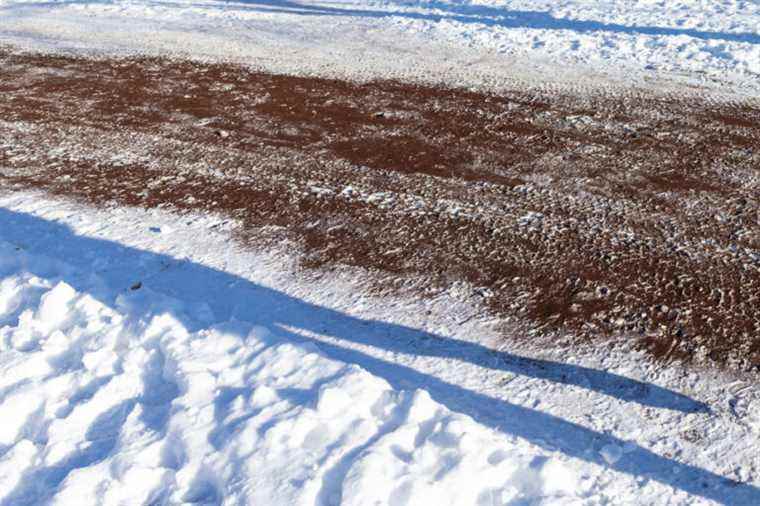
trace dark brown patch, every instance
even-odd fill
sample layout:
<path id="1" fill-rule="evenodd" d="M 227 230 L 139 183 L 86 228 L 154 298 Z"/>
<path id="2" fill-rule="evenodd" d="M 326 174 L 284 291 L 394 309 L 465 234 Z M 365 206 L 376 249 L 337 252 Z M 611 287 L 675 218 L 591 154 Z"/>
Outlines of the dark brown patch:
<path id="1" fill-rule="evenodd" d="M 305 266 L 325 268 L 339 263 L 362 267 L 400 279 L 413 279 L 420 290 L 446 289 L 459 280 L 470 284 L 472 294 L 498 313 L 515 317 L 544 336 L 569 332 L 585 339 L 622 332 L 659 358 L 710 361 L 745 369 L 760 367 L 760 111 L 748 105 L 717 106 L 648 96 L 572 96 L 517 89 L 499 96 L 454 89 L 434 88 L 389 81 L 360 84 L 333 80 L 261 74 L 230 65 L 209 65 L 153 59 L 91 60 L 0 52 L 0 118 L 0 186 L 42 187 L 54 193 L 88 201 L 224 213 L 244 223 L 239 236 L 243 241 L 295 241 L 301 246 Z"/>

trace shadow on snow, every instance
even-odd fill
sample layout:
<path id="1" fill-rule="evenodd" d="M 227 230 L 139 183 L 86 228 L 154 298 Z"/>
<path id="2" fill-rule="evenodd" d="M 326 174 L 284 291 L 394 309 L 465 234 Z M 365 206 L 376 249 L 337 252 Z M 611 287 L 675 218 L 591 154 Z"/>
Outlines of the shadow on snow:
<path id="1" fill-rule="evenodd" d="M 61 279 L 79 291 L 86 292 L 113 307 L 117 293 L 125 292 L 138 280 L 151 290 L 192 303 L 208 302 L 216 323 L 235 319 L 270 328 L 277 335 L 302 343 L 312 341 L 329 357 L 358 365 L 399 389 L 419 388 L 428 391 L 433 398 L 453 411 L 465 414 L 497 431 L 524 439 L 541 447 L 632 475 L 646 477 L 691 494 L 724 503 L 739 504 L 760 504 L 760 488 L 736 482 L 706 470 L 658 455 L 640 446 L 635 446 L 618 462 L 609 464 L 602 459 L 598 450 L 607 444 L 626 445 L 625 441 L 546 413 L 482 394 L 394 362 L 377 358 L 338 343 L 365 345 L 392 352 L 470 362 L 485 368 L 581 387 L 627 402 L 687 412 L 706 411 L 705 405 L 674 391 L 604 371 L 557 362 L 527 358 L 493 350 L 472 342 L 442 336 L 412 328 L 380 321 L 363 319 L 306 302 L 239 277 L 192 262 L 123 246 L 118 243 L 76 235 L 67 226 L 25 214 L 0 209 L 0 238 L 34 254 L 56 258 L 79 268 Z M 99 422 L 108 425 L 109 437 L 98 446 L 67 461 L 63 467 L 39 470 L 22 481 L 45 479 L 59 484 L 71 470 L 97 462 L 107 457 L 113 448 L 111 434 L 115 438 L 124 417 L 121 405 L 114 413 L 106 413 Z M 94 270 L 107 286 L 93 286 L 91 276 L 93 259 L 110 259 L 109 269 Z M 196 319 L 185 311 L 168 309 L 190 330 L 200 329 Z M 322 334 L 334 338 L 332 343 L 305 337 L 300 331 Z M 221 392 L 217 409 L 224 410 L 225 399 L 234 393 Z M 218 447 L 224 444 L 222 433 L 210 442 Z M 52 272 L 31 272 L 41 277 L 49 277 Z M 11 494 L 18 498 L 26 495 L 21 489 Z M 137 403 L 152 404 L 145 399 L 133 399 Z"/>
<path id="2" fill-rule="evenodd" d="M 397 17 L 437 22 L 446 20 L 464 23 L 474 23 L 505 28 L 521 28 L 545 30 L 567 30 L 579 33 L 606 32 L 636 35 L 663 36 L 684 36 L 705 40 L 760 44 L 760 34 L 749 32 L 727 32 L 705 31 L 695 29 L 651 26 L 634 26 L 598 21 L 556 18 L 548 12 L 536 11 L 518 11 L 505 8 L 463 4 L 456 4 L 438 1 L 420 2 L 395 2 L 396 6 L 419 11 L 344 8 L 318 4 L 302 3 L 290 0 L 220 0 L 231 5 L 244 4 L 263 11 L 306 15 L 351 16 L 376 18 L 389 17 Z"/>
<path id="3" fill-rule="evenodd" d="M 547 30 L 566 30 L 580 33 L 603 32 L 637 35 L 662 36 L 684 36 L 709 41 L 715 41 L 760 44 L 760 32 L 726 32 L 708 31 L 686 28 L 626 25 L 599 21 L 556 18 L 550 12 L 509 10 L 505 8 L 466 4 L 456 4 L 439 1 L 417 2 L 393 2 L 391 8 L 366 9 L 334 6 L 329 4 L 301 3 L 290 0 L 226 0 L 183 3 L 159 0 L 154 2 L 145 2 L 160 7 L 174 7 L 180 9 L 195 7 L 218 8 L 221 4 L 232 10 L 243 10 L 311 16 L 345 16 L 375 18 L 395 17 L 435 22 L 448 20 L 468 24 L 472 23 L 509 29 L 520 28 Z M 7 10 L 31 10 L 41 8 L 57 8 L 72 4 L 92 3 L 103 4 L 113 4 L 116 0 L 61 0 L 50 1 L 14 3 L 0 7 L 0 11 Z"/>

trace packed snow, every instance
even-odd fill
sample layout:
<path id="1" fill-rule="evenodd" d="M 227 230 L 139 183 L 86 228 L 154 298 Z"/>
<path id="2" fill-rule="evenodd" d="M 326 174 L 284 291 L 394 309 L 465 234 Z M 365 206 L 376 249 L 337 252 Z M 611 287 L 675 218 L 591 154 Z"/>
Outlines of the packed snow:
<path id="1" fill-rule="evenodd" d="M 381 77 L 396 76 L 484 83 L 523 76 L 556 83 L 581 80 L 584 75 L 596 81 L 603 77 L 626 84 L 685 74 L 690 82 L 731 81 L 738 87 L 757 91 L 760 72 L 760 3 L 746 0 L 697 1 L 613 0 L 342 0 L 338 1 L 296 0 L 136 0 L 112 2 L 97 0 L 0 0 L 0 42 L 37 49 L 116 53 L 147 52 L 239 61 L 273 71 L 347 74 L 353 77 Z"/>
<path id="2" fill-rule="evenodd" d="M 130 209 L 94 210 L 34 193 L 18 192 L 0 198 L 0 405 L 5 418 L 0 429 L 0 504 L 433 504 L 586 504 L 615 503 L 758 504 L 760 396 L 752 383 L 656 366 L 630 351 L 600 355 L 561 352 L 562 362 L 514 355 L 485 346 L 490 334 L 488 320 L 467 314 L 469 305 L 445 295 L 435 301 L 377 299 L 364 294 L 353 279 L 294 273 L 288 256 L 250 252 L 234 247 L 229 235 L 235 224 L 222 218 Z"/>

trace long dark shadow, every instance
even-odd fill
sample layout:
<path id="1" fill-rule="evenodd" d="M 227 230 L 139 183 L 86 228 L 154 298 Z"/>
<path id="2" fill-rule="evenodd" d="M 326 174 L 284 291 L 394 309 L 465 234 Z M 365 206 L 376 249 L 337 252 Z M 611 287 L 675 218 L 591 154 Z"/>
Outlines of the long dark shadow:
<path id="1" fill-rule="evenodd" d="M 284 325 L 394 352 L 466 362 L 486 368 L 588 389 L 614 398 L 657 408 L 664 408 L 684 412 L 708 412 L 707 405 L 678 392 L 607 371 L 576 365 L 526 357 L 495 350 L 471 341 L 442 336 L 413 328 L 381 321 L 356 318 L 341 312 L 305 302 L 282 293 L 198 264 L 176 260 L 166 256 L 140 252 L 141 260 L 146 272 L 133 271 L 117 282 L 123 289 L 139 281 L 149 287 L 160 280 L 152 275 L 151 268 L 160 273 L 161 291 L 170 293 L 177 287 L 182 287 L 181 293 L 173 293 L 180 299 L 192 298 L 200 303 L 209 302 L 218 320 L 225 321 L 232 317 L 242 320 L 269 325 Z M 78 241 L 91 241 L 90 245 L 80 244 L 84 250 L 103 249 L 105 242 L 99 246 L 92 240 L 68 233 Z M 76 256 L 78 247 L 62 254 L 67 260 Z M 9 211 L 0 209 L 0 223 L 7 221 Z M 60 243 L 64 246 L 72 241 L 66 240 Z M 30 220 L 43 221 L 27 215 Z M 150 261 L 145 260 L 146 255 L 151 257 Z M 130 265 L 128 261 L 120 269 Z"/>
<path id="2" fill-rule="evenodd" d="M 656 36 L 678 36 L 685 35 L 696 39 L 760 44 L 760 34 L 749 32 L 722 32 L 706 31 L 684 28 L 627 25 L 597 21 L 556 18 L 546 11 L 520 11 L 477 5 L 458 5 L 440 2 L 410 3 L 399 3 L 400 7 L 425 9 L 439 11 L 443 14 L 403 11 L 390 11 L 346 8 L 323 5 L 305 4 L 290 0 L 220 0 L 229 3 L 237 3 L 258 6 L 270 12 L 276 12 L 307 15 L 355 16 L 368 17 L 402 17 L 433 21 L 449 20 L 465 23 L 475 23 L 506 28 L 524 28 L 550 30 L 568 30 L 580 33 L 595 32 L 606 32 L 649 35 Z"/>
<path id="3" fill-rule="evenodd" d="M 433 399 L 454 411 L 466 414 L 482 424 L 504 433 L 519 437 L 550 451 L 558 450 L 566 455 L 616 470 L 634 476 L 642 476 L 668 485 L 674 488 L 724 504 L 739 505 L 749 505 L 760 504 L 760 489 L 751 485 L 737 482 L 698 467 L 676 461 L 659 455 L 638 445 L 630 447 L 630 443 L 619 438 L 592 430 L 558 417 L 529 408 L 515 405 L 444 381 L 402 365 L 375 358 L 359 351 L 315 340 L 320 349 L 330 356 L 343 361 L 361 364 L 362 368 L 375 375 L 383 378 L 398 389 L 409 388 L 410 382 L 414 387 L 427 390 Z M 602 458 L 599 449 L 609 444 L 628 447 L 625 456 L 616 462 L 610 464 Z M 289 334 L 294 340 L 299 335 Z"/>
<path id="4" fill-rule="evenodd" d="M 362 319 L 306 302 L 239 277 L 189 261 L 123 246 L 113 242 L 75 235 L 67 226 L 22 213 L 0 209 L 0 240 L 10 242 L 32 254 L 48 255 L 84 269 L 83 273 L 67 275 L 63 281 L 113 307 L 117 293 L 127 291 L 139 281 L 146 291 L 151 290 L 188 301 L 182 309 L 172 305 L 156 308 L 155 312 L 170 312 L 191 330 L 200 328 L 195 312 L 199 304 L 209 303 L 213 315 L 203 325 L 235 318 L 271 328 L 278 334 L 303 342 L 309 339 L 288 329 L 295 329 L 328 335 L 340 342 L 363 344 L 395 352 L 466 361 L 484 367 L 587 388 L 622 400 L 656 407 L 689 411 L 706 409 L 705 405 L 674 391 L 603 371 L 557 362 L 530 359 L 492 350 L 472 342 L 449 338 L 386 322 Z M 695 495 L 730 504 L 760 504 L 760 489 L 752 485 L 739 483 L 703 469 L 660 456 L 642 447 L 634 446 L 625 458 L 608 465 L 599 455 L 598 448 L 609 443 L 624 445 L 624 441 L 539 411 L 519 406 L 469 390 L 399 364 L 375 358 L 343 346 L 316 340 L 318 347 L 334 358 L 358 364 L 396 387 L 425 389 L 439 402 L 505 434 L 512 434 L 544 447 L 556 447 L 568 455 L 633 475 L 642 475 Z M 94 285 L 88 272 L 91 268 L 105 282 L 105 286 Z M 41 267 L 34 274 L 45 278 L 56 272 Z M 94 259 L 107 259 L 109 263 L 92 268 Z M 5 273 L 0 263 L 0 277 Z"/>
<path id="5" fill-rule="evenodd" d="M 474 23 L 507 28 L 523 28 L 549 30 L 568 30 L 580 33 L 605 32 L 662 36 L 686 36 L 698 39 L 755 44 L 760 44 L 760 32 L 726 32 L 706 31 L 687 28 L 627 25 L 597 21 L 556 18 L 548 12 L 538 11 L 520 11 L 477 5 L 458 5 L 440 2 L 412 3 L 398 2 L 399 7 L 408 8 L 417 8 L 437 12 L 417 12 L 411 11 L 349 8 L 301 3 L 290 0 L 214 0 L 203 3 L 198 2 L 191 5 L 198 7 L 217 7 L 221 4 L 229 4 L 233 9 L 310 16 L 349 16 L 374 18 L 395 17 L 433 21 L 449 20 L 464 23 Z M 115 0 L 63 0 L 59 2 L 45 1 L 0 6 L 0 10 L 31 10 L 37 8 L 57 8 L 70 4 L 102 3 L 109 4 Z M 162 1 L 159 5 L 166 7 L 187 8 L 190 4 L 176 2 Z"/>

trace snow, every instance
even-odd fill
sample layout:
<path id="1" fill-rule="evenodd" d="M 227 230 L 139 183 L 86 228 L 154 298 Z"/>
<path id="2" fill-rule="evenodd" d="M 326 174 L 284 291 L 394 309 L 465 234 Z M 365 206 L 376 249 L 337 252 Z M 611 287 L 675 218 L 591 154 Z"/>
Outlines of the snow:
<path id="1" fill-rule="evenodd" d="M 0 504 L 466 504 L 760 504 L 760 387 L 748 379 L 654 364 L 624 345 L 534 350 L 525 336 L 503 336 L 504 322 L 485 317 L 454 288 L 429 300 L 377 298 L 366 293 L 355 272 L 302 273 L 287 254 L 243 251 L 229 239 L 235 225 L 222 218 L 133 209 L 96 210 L 35 193 L 15 192 L 0 199 Z M 188 0 L 70 1 L 0 0 L 0 43 L 27 49 L 115 55 L 145 53 L 242 62 L 264 70 L 357 78 L 394 77 L 494 86 L 516 80 L 535 80 L 548 88 L 616 83 L 642 85 L 682 79 L 704 85 L 730 83 L 756 96 L 760 72 L 760 3 L 740 0 L 595 0 L 325 1 L 255 0 L 233 2 Z M 526 227 L 541 226 L 541 215 L 532 212 L 519 220 Z M 387 194 L 366 196 L 381 205 Z"/>
<path id="2" fill-rule="evenodd" d="M 571 82 L 590 84 L 605 80 L 613 83 L 663 86 L 666 78 L 705 84 L 731 82 L 738 88 L 757 92 L 760 69 L 760 3 L 743 0 L 558 0 L 342 0 L 338 1 L 249 0 L 239 1 L 191 0 L 135 0 L 112 2 L 89 0 L 38 2 L 31 0 L 0 0 L 0 42 L 35 49 L 121 54 L 130 53 L 173 54 L 217 60 L 234 60 L 270 71 L 343 75 L 356 78 L 399 77 L 491 85 L 506 80 L 523 79 L 563 86 Z"/>
<path id="3" fill-rule="evenodd" d="M 470 305 L 446 294 L 434 300 L 374 298 L 364 293 L 352 274 L 295 273 L 288 255 L 245 251 L 233 246 L 221 218 L 122 208 L 95 210 L 35 193 L 17 192 L 0 197 L 0 349 L 0 504 L 182 504 L 584 504 L 615 503 L 756 504 L 760 499 L 757 385 L 711 372 L 696 373 L 654 365 L 631 350 L 600 347 L 547 351 L 531 359 L 524 339 L 495 346 L 489 320 L 468 314 Z"/>
<path id="4" fill-rule="evenodd" d="M 11 212 L 0 212 L 0 408 L 4 414 L 0 432 L 0 497 L 4 504 L 120 504 L 193 503 L 216 504 L 417 504 L 434 500 L 442 504 L 497 504 L 514 499 L 552 505 L 569 501 L 582 491 L 577 478 L 560 460 L 516 447 L 509 438 L 437 403 L 423 390 L 400 390 L 356 365 L 330 359 L 314 344 L 297 342 L 277 330 L 234 318 L 221 322 L 206 304 L 190 302 L 151 288 L 152 283 L 125 285 L 114 282 L 114 271 L 133 267 L 135 276 L 147 266 L 174 260 L 72 235 L 65 227 Z M 79 261 L 67 255 L 72 246 L 85 257 Z M 165 227 L 149 227 L 148 232 L 157 233 Z"/>

